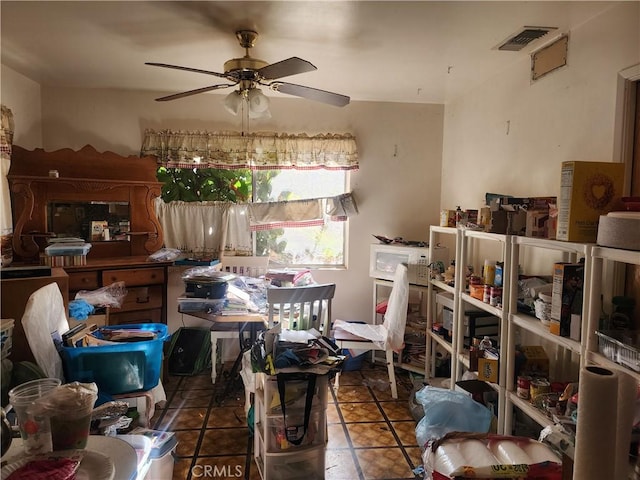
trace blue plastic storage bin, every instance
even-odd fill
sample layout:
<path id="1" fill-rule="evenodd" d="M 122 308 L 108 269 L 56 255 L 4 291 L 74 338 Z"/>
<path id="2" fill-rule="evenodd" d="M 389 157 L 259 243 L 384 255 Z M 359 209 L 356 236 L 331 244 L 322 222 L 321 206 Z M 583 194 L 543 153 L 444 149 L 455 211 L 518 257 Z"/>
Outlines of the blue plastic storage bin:
<path id="1" fill-rule="evenodd" d="M 343 362 L 342 371 L 356 371 L 361 370 L 363 362 L 367 353 L 367 352 L 362 353 L 354 357 L 350 356 L 349 350 L 343 348 L 342 354 L 349 357 Z"/>
<path id="2" fill-rule="evenodd" d="M 166 325 L 157 323 L 106 326 L 101 328 L 108 329 L 137 329 L 156 332 L 156 339 L 134 342 L 121 342 L 116 345 L 112 345 L 85 347 L 64 347 L 61 353 L 66 381 L 91 382 L 95 382 L 100 392 L 113 395 L 138 391 L 145 391 L 154 388 L 159 382 L 162 366 L 163 344 L 169 337 Z"/>

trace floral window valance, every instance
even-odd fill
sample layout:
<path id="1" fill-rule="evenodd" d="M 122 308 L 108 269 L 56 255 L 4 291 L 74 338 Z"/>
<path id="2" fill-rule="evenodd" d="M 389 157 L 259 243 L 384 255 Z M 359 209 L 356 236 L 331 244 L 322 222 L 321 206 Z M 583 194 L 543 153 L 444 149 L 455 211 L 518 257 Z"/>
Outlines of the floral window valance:
<path id="1" fill-rule="evenodd" d="M 210 168 L 231 169 L 236 168 L 265 169 L 323 169 L 354 170 L 359 168 L 355 137 L 349 134 L 326 134 L 311 136 L 304 134 L 293 134 L 262 132 L 242 134 L 238 132 L 190 132 L 165 130 L 160 131 L 146 130 L 141 151 L 142 156 L 155 156 L 160 164 L 170 168 Z"/>

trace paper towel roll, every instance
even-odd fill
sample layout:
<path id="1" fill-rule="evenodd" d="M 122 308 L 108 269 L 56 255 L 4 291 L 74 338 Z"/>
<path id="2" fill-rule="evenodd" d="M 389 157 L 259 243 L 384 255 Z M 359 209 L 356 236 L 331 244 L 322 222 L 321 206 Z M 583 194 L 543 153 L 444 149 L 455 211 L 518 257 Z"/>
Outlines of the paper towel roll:
<path id="1" fill-rule="evenodd" d="M 548 462 L 561 463 L 561 459 L 548 447 L 544 444 L 536 441 L 531 441 L 523 445 L 523 448 L 531 460 L 531 464 L 535 464 L 544 462 Z"/>
<path id="2" fill-rule="evenodd" d="M 640 212 L 616 212 L 615 214 L 601 215 L 599 219 L 597 237 L 597 244 L 603 246 L 640 251 L 640 218 L 638 218 Z"/>
<path id="3" fill-rule="evenodd" d="M 490 449 L 494 456 L 504 465 L 519 465 L 524 464 L 528 465 L 532 463 L 531 459 L 527 453 L 517 444 L 510 440 L 500 440 L 491 442 Z"/>
<path id="4" fill-rule="evenodd" d="M 579 377 L 579 395 L 577 415 L 577 423 L 573 478 L 584 480 L 593 480 L 614 479 L 616 457 L 615 453 L 616 447 L 617 405 L 618 387 L 618 375 L 615 371 L 593 366 L 589 366 L 581 369 Z"/>
<path id="5" fill-rule="evenodd" d="M 618 371 L 618 397 L 617 401 L 616 440 L 616 455 L 615 478 L 627 478 L 629 466 L 629 450 L 634 420 L 638 388 L 638 384 L 632 376 L 622 371 Z"/>
<path id="6" fill-rule="evenodd" d="M 487 447 L 485 443 L 479 440 L 472 440 L 474 439 L 461 442 L 460 446 L 460 450 L 464 457 L 467 465 L 475 467 L 484 467 L 498 464 L 499 462 Z"/>
<path id="7" fill-rule="evenodd" d="M 435 471 L 449 477 L 455 471 L 469 464 L 465 462 L 465 460 L 456 443 L 446 443 L 436 448 L 434 464 Z"/>

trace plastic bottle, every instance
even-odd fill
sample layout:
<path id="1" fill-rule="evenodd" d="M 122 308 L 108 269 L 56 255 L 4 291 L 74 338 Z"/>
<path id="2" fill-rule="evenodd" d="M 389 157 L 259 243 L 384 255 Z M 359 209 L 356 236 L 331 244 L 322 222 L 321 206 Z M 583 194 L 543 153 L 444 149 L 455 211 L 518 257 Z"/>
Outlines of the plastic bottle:
<path id="1" fill-rule="evenodd" d="M 484 336 L 482 340 L 480 341 L 479 348 L 481 350 L 487 350 L 492 348 L 492 342 L 489 336 Z"/>

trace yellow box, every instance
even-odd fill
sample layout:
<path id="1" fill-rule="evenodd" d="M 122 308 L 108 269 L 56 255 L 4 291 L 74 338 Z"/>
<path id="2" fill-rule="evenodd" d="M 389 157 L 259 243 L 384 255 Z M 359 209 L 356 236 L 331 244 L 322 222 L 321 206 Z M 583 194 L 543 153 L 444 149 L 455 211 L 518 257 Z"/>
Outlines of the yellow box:
<path id="1" fill-rule="evenodd" d="M 441 210 L 440 219 L 440 226 L 447 227 L 456 227 L 456 210 Z"/>
<path id="2" fill-rule="evenodd" d="M 524 358 L 524 362 L 519 370 L 519 374 L 526 375 L 536 376 L 548 378 L 549 374 L 549 359 L 543 347 L 533 345 L 535 346 L 521 346 L 519 349 Z"/>
<path id="3" fill-rule="evenodd" d="M 478 359 L 478 370 L 477 375 L 479 380 L 485 381 L 493 383 L 498 383 L 499 365 L 499 360 L 495 359 L 490 359 L 482 357 Z"/>
<path id="4" fill-rule="evenodd" d="M 604 215 L 620 207 L 624 181 L 624 163 L 615 162 L 599 162 L 570 161 L 562 163 L 560 196 L 558 202 L 557 240 L 593 243 L 597 241 L 597 228 L 600 215 Z"/>

